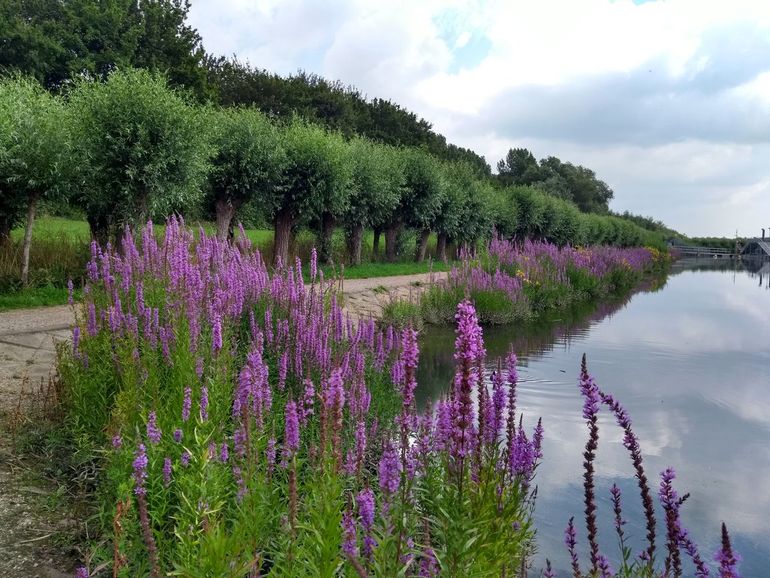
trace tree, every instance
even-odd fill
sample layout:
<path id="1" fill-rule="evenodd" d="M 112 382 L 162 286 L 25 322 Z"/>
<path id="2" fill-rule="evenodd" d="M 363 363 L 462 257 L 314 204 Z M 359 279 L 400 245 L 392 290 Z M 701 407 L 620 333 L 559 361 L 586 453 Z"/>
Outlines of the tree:
<path id="1" fill-rule="evenodd" d="M 396 244 L 398 235 L 405 225 L 416 229 L 419 233 L 418 244 L 414 260 L 423 261 L 430 233 L 443 201 L 444 189 L 439 162 L 424 149 L 411 148 L 403 150 L 404 158 L 404 191 L 401 197 L 399 206 L 386 230 L 386 255 L 388 260 L 392 261 L 396 260 Z"/>
<path id="2" fill-rule="evenodd" d="M 274 241 L 274 262 L 286 264 L 289 256 L 289 245 L 292 229 L 299 218 L 315 216 L 324 219 L 324 215 L 343 215 L 350 176 L 347 146 L 340 135 L 328 133 L 320 127 L 295 118 L 286 128 L 283 134 L 287 159 L 278 181 L 279 185 L 271 196 L 266 197 L 265 206 L 273 218 L 275 234 Z"/>
<path id="3" fill-rule="evenodd" d="M 257 199 L 261 196 L 270 196 L 286 162 L 286 154 L 278 131 L 263 114 L 254 109 L 239 108 L 220 110 L 208 109 L 207 114 L 212 125 L 213 139 L 213 154 L 208 179 L 207 202 L 215 211 L 219 239 L 226 239 L 234 216 L 244 203 Z"/>
<path id="4" fill-rule="evenodd" d="M 66 82 L 84 74 L 104 78 L 115 69 L 141 67 L 167 74 L 172 86 L 189 90 L 201 101 L 215 96 L 207 81 L 207 72 L 204 66 L 205 54 L 198 31 L 185 24 L 190 5 L 188 0 L 34 0 L 0 0 L 0 69 L 12 70 L 33 76 L 51 90 L 59 90 Z"/>
<path id="5" fill-rule="evenodd" d="M 167 216 L 171 211 L 184 209 L 200 200 L 202 183 L 207 171 L 210 146 L 205 138 L 198 112 L 187 104 L 181 96 L 169 88 L 161 76 L 146 71 L 127 70 L 114 72 L 105 82 L 84 80 L 79 82 L 70 95 L 70 117 L 76 144 L 76 157 L 79 168 L 79 202 L 86 213 L 94 237 L 103 243 L 113 234 L 119 242 L 125 226 L 144 224 L 148 218 Z"/>
<path id="6" fill-rule="evenodd" d="M 500 160 L 497 165 L 499 182 L 504 185 L 528 185 L 541 180 L 539 168 L 537 161 L 532 153 L 528 149 L 522 148 L 511 148 L 508 152 L 505 158 Z"/>
<path id="7" fill-rule="evenodd" d="M 361 263 L 361 248 L 364 229 L 368 227 L 381 227 L 390 217 L 400 200 L 404 182 L 404 176 L 399 151 L 389 146 L 377 144 L 362 138 L 356 138 L 351 143 L 352 170 L 349 202 L 345 215 L 346 242 L 351 263 L 357 265 Z"/>
<path id="8" fill-rule="evenodd" d="M 197 30 L 186 24 L 190 6 L 190 0 L 145 0 L 139 3 L 140 33 L 132 61 L 134 67 L 162 72 L 166 75 L 171 86 L 188 90 L 199 100 L 213 99 L 216 95 L 216 91 L 208 82 L 208 76 L 204 64 L 206 56 L 201 37 Z"/>
<path id="9" fill-rule="evenodd" d="M 11 227 L 18 218 L 22 207 L 26 207 L 26 216 L 21 277 L 22 284 L 27 286 L 29 279 L 29 260 L 33 226 L 38 203 L 62 192 L 62 173 L 69 144 L 66 132 L 62 127 L 63 109 L 60 99 L 50 96 L 35 80 L 19 77 L 0 81 L 0 151 L 0 187 L 3 199 L 0 203 L 0 210 L 9 211 L 0 218 L 0 241 L 7 241 Z"/>

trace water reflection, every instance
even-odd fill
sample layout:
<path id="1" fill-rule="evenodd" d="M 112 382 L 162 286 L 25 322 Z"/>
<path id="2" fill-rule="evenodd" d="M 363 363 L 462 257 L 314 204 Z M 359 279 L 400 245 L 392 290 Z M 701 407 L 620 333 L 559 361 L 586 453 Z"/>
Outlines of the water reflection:
<path id="1" fill-rule="evenodd" d="M 489 329 L 485 333 L 490 370 L 511 345 L 520 357 L 522 382 L 519 398 L 530 428 L 537 416 L 542 416 L 546 429 L 544 444 L 545 459 L 536 478 L 540 490 L 536 512 L 540 550 L 566 572 L 567 562 L 561 534 L 569 516 L 581 514 L 581 457 L 586 431 L 580 416 L 581 402 L 576 385 L 580 357 L 584 351 L 599 385 L 622 400 L 632 416 L 644 450 L 648 475 L 652 478 L 670 464 L 679 472 L 678 487 L 693 494 L 683 511 L 684 520 L 709 559 L 717 546 L 719 524 L 724 519 L 731 527 L 737 547 L 743 555 L 743 576 L 762 576 L 770 566 L 770 305 L 768 262 L 703 261 L 678 263 L 664 288 L 646 288 L 628 300 L 607 304 L 535 325 Z M 621 442 L 621 433 L 607 417 L 600 420 L 601 436 L 598 458 L 600 513 L 604 522 L 599 539 L 608 555 L 617 551 L 610 523 L 609 487 L 615 477 L 623 490 L 634 547 L 641 550 L 643 530 L 632 470 Z M 423 402 L 443 392 L 453 373 L 452 349 L 453 335 L 449 330 L 428 329 L 424 332 L 419 380 Z"/>

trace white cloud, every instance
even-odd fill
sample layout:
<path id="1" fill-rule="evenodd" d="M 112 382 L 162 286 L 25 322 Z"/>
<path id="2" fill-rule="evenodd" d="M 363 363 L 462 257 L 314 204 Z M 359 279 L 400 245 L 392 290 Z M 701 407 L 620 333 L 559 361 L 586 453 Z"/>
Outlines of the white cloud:
<path id="1" fill-rule="evenodd" d="M 770 159 L 770 5 L 764 0 L 672 0 L 635 3 L 630 0 L 550 0 L 528 1 L 494 0 L 397 0 L 387 3 L 360 0 L 258 0 L 197 0 L 191 8 L 191 23 L 199 29 L 208 50 L 221 54 L 237 54 L 254 65 L 286 74 L 301 68 L 352 84 L 370 97 L 391 98 L 432 122 L 451 142 L 478 150 L 493 166 L 510 146 L 529 146 L 538 157 L 552 154 L 593 168 L 617 191 L 613 208 L 651 214 L 688 233 L 731 235 L 737 227 L 744 234 L 754 233 L 770 210 L 768 187 Z M 488 48 L 470 65 L 457 66 L 457 55 L 476 39 L 483 39 Z"/>

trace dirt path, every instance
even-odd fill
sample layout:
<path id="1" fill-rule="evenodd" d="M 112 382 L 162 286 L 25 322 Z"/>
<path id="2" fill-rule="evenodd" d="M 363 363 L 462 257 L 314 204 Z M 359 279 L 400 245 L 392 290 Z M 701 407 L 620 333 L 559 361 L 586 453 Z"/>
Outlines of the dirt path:
<path id="1" fill-rule="evenodd" d="M 447 273 L 427 273 L 425 274 L 360 279 L 344 281 L 342 288 L 344 297 L 344 308 L 355 318 L 379 318 L 385 305 L 395 299 L 417 299 L 422 291 L 433 283 L 446 279 Z"/>
<path id="2" fill-rule="evenodd" d="M 0 312 L 0 576 L 27 578 L 58 578 L 72 576 L 71 561 L 60 542 L 75 523 L 51 506 L 51 498 L 56 491 L 14 456 L 10 426 L 12 421 L 18 417 L 20 402 L 22 410 L 39 389 L 41 380 L 47 380 L 53 369 L 56 351 L 56 342 L 69 340 L 75 319 L 73 309 L 69 305 Z M 355 318 L 379 317 L 385 304 L 396 298 L 414 298 L 431 283 L 446 277 L 444 273 L 347 280 L 341 286 L 345 309 Z"/>
<path id="3" fill-rule="evenodd" d="M 73 561 L 61 542 L 74 532 L 77 525 L 61 508 L 61 500 L 56 500 L 57 490 L 15 455 L 11 427 L 25 413 L 29 398 L 39 391 L 41 380 L 47 381 L 55 360 L 55 341 L 69 339 L 74 314 L 69 306 L 0 312 L 0 529 L 0 576 L 17 577 L 60 577 L 73 575 L 60 570 L 72 570 Z"/>

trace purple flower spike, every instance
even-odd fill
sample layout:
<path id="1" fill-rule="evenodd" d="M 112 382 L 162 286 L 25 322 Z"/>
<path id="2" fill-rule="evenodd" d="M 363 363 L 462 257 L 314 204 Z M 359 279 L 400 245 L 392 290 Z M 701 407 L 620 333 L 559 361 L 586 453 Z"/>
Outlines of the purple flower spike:
<path id="1" fill-rule="evenodd" d="M 182 413 L 182 421 L 186 422 L 189 420 L 191 408 L 192 401 L 191 397 L 192 395 L 192 391 L 191 387 L 187 386 L 184 391 L 184 395 Z"/>
<path id="2" fill-rule="evenodd" d="M 167 488 L 170 483 L 171 479 L 172 465 L 171 459 L 168 457 L 164 458 L 163 475 L 164 484 Z"/>
<path id="3" fill-rule="evenodd" d="M 158 444 L 161 440 L 162 433 L 160 429 L 157 425 L 157 417 L 155 411 L 151 411 L 148 416 L 148 419 L 146 429 L 147 436 L 149 440 L 152 444 Z"/>
<path id="4" fill-rule="evenodd" d="M 555 578 L 555 575 L 552 569 L 551 565 L 550 560 L 546 559 L 546 566 L 543 572 L 543 578 Z"/>
<path id="5" fill-rule="evenodd" d="M 358 553 L 357 548 L 357 541 L 356 524 L 355 519 L 349 510 L 346 509 L 343 514 L 341 523 L 343 532 L 343 537 L 342 550 L 348 557 L 353 558 L 357 557 Z"/>
<path id="6" fill-rule="evenodd" d="M 574 576 L 579 577 L 581 574 L 578 555 L 576 549 L 576 530 L 574 524 L 574 518 L 570 518 L 565 533 L 565 543 L 569 552 Z"/>
<path id="7" fill-rule="evenodd" d="M 208 421 L 208 409 L 209 403 L 208 392 L 208 388 L 205 386 L 201 386 L 200 411 L 200 421 Z"/>
<path id="8" fill-rule="evenodd" d="M 392 495 L 396 493 L 400 485 L 401 471 L 401 462 L 396 451 L 393 447 L 391 443 L 388 442 L 383 453 L 378 465 L 379 483 L 380 488 L 388 495 Z"/>
<path id="9" fill-rule="evenodd" d="M 283 459 L 285 463 L 292 458 L 299 446 L 299 427 L 296 404 L 294 400 L 289 400 L 286 405 L 285 412 L 285 426 Z"/>
<path id="10" fill-rule="evenodd" d="M 146 448 L 144 444 L 139 444 L 137 450 L 133 464 L 133 475 L 135 487 L 134 491 L 136 495 L 144 495 L 146 492 L 144 485 L 147 478 L 148 459 L 146 453 Z"/>
<path id="11" fill-rule="evenodd" d="M 89 578 L 90 576 L 89 570 L 85 567 L 80 567 L 76 570 L 75 577 L 76 578 Z"/>
<path id="12" fill-rule="evenodd" d="M 741 557 L 733 551 L 730 540 L 727 528 L 724 522 L 722 524 L 722 532 L 721 547 L 715 555 L 714 560 L 719 563 L 719 578 L 740 578 L 737 567 Z"/>

